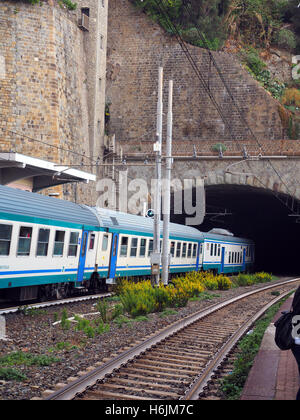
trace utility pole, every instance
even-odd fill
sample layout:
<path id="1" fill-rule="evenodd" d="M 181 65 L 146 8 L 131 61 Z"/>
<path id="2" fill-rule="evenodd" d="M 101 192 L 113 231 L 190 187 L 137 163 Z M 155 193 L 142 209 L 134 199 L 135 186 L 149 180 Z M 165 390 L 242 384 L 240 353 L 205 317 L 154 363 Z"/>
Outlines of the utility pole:
<path id="1" fill-rule="evenodd" d="M 172 160 L 172 135 L 173 113 L 173 82 L 171 79 L 169 82 L 169 93 L 168 108 L 167 131 L 166 154 L 166 172 L 163 197 L 163 240 L 162 268 L 162 280 L 164 285 L 168 285 L 169 271 L 170 260 L 169 243 L 169 236 L 170 214 L 170 184 L 171 180 Z"/>
<path id="2" fill-rule="evenodd" d="M 163 69 L 161 66 L 159 69 L 158 92 L 157 115 L 157 123 L 156 142 L 154 145 L 154 150 L 156 153 L 156 160 L 155 158 L 156 166 L 155 172 L 156 186 L 155 190 L 154 211 L 154 230 L 153 251 L 154 251 L 151 255 L 151 259 L 152 273 L 155 279 L 155 283 L 158 287 L 159 284 L 160 276 L 161 252 L 160 254 L 160 231 L 161 209 L 161 166 L 162 144 L 162 131 L 163 109 Z"/>

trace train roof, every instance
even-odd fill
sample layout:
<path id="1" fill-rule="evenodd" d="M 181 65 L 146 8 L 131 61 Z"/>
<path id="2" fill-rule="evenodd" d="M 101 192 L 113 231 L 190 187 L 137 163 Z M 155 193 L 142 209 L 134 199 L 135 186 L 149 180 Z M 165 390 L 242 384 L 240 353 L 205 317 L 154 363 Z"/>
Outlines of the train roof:
<path id="1" fill-rule="evenodd" d="M 153 219 L 135 215 L 115 211 L 107 209 L 99 208 L 95 207 L 94 210 L 97 214 L 102 227 L 108 228 L 113 231 L 133 232 L 149 234 L 153 234 L 153 226 L 154 222 Z M 170 223 L 170 238 L 183 238 L 196 240 L 200 240 L 204 238 L 203 233 L 192 227 L 178 224 Z M 160 224 L 160 233 L 163 234 L 163 221 Z"/>
<path id="2" fill-rule="evenodd" d="M 149 236 L 153 234 L 153 219 L 96 207 L 90 207 L 63 200 L 0 185 L 0 218 L 11 219 L 13 215 L 20 221 L 63 226 L 70 227 L 101 228 L 108 229 L 112 231 L 131 233 L 144 233 Z M 213 240 L 222 240 L 228 242 L 248 242 L 252 243 L 254 241 L 225 234 L 219 234 L 216 230 L 205 233 L 200 231 L 195 228 L 188 226 L 170 223 L 170 238 L 176 238 L 199 241 L 204 239 Z M 160 227 L 161 237 L 163 232 L 163 222 L 161 222 Z"/>
<path id="3" fill-rule="evenodd" d="M 0 218 L 4 213 L 9 219 L 9 215 L 19 216 L 21 221 L 32 220 L 34 218 L 36 222 L 48 224 L 50 222 L 57 221 L 63 223 L 64 225 L 69 224 L 81 226 L 83 225 L 92 226 L 99 226 L 99 222 L 96 216 L 87 206 L 83 206 L 67 201 L 21 190 L 0 185 Z"/>
<path id="4" fill-rule="evenodd" d="M 238 237 L 226 234 L 222 234 L 207 232 L 205 232 L 204 235 L 206 240 L 220 240 L 225 242 L 244 243 L 246 242 L 252 244 L 250 243 L 254 243 L 252 240 L 240 237 Z"/>

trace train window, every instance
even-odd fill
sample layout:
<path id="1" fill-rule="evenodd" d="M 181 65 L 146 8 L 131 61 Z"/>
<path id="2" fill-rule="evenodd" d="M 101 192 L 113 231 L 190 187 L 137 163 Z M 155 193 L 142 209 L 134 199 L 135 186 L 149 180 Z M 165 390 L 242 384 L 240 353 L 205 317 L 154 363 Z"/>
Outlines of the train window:
<path id="1" fill-rule="evenodd" d="M 0 256 L 8 256 L 10 252 L 10 248 L 12 231 L 12 227 L 13 226 L 9 225 L 0 224 Z"/>
<path id="2" fill-rule="evenodd" d="M 230 265 L 231 261 L 231 253 L 229 250 L 228 257 L 228 262 Z"/>
<path id="3" fill-rule="evenodd" d="M 55 240 L 54 245 L 53 256 L 63 256 L 64 247 L 65 231 L 56 231 L 55 234 Z"/>
<path id="4" fill-rule="evenodd" d="M 219 245 L 215 244 L 214 249 L 214 256 L 217 256 L 217 250 L 218 246 Z"/>
<path id="5" fill-rule="evenodd" d="M 28 256 L 30 255 L 30 251 L 32 234 L 32 228 L 30 227 L 21 227 L 20 229 L 18 246 L 17 255 L 18 256 Z"/>
<path id="6" fill-rule="evenodd" d="M 121 242 L 120 252 L 120 256 L 125 257 L 127 257 L 128 243 L 128 237 L 122 237 Z"/>
<path id="7" fill-rule="evenodd" d="M 179 258 L 180 258 L 181 252 L 181 242 L 178 242 L 177 244 L 176 253 L 176 257 Z"/>
<path id="8" fill-rule="evenodd" d="M 221 246 L 222 245 L 218 244 L 218 256 L 222 255 L 221 254 Z"/>
<path id="9" fill-rule="evenodd" d="M 150 240 L 149 242 L 148 257 L 150 257 L 150 256 L 153 251 L 153 240 Z"/>
<path id="10" fill-rule="evenodd" d="M 190 258 L 191 258 L 192 254 L 192 244 L 190 243 L 188 244 L 188 248 L 187 257 Z"/>
<path id="11" fill-rule="evenodd" d="M 194 259 L 197 255 L 197 244 L 194 244 L 193 247 L 193 254 L 192 255 Z"/>
<path id="12" fill-rule="evenodd" d="M 107 251 L 108 245 L 108 235 L 104 234 L 106 235 L 103 235 L 102 244 L 102 251 Z"/>
<path id="13" fill-rule="evenodd" d="M 36 255 L 39 256 L 47 256 L 48 254 L 49 238 L 50 234 L 50 230 L 48 229 L 39 229 L 38 242 L 37 247 L 37 251 Z"/>
<path id="14" fill-rule="evenodd" d="M 175 254 L 175 242 L 172 241 L 170 245 L 170 253 L 173 258 Z"/>
<path id="15" fill-rule="evenodd" d="M 183 243 L 182 252 L 182 258 L 185 258 L 186 256 L 187 243 Z"/>
<path id="16" fill-rule="evenodd" d="M 77 253 L 78 246 L 79 232 L 71 232 L 70 237 L 69 248 L 68 252 L 68 256 L 75 257 L 76 257 Z"/>
<path id="17" fill-rule="evenodd" d="M 214 249 L 214 245 L 212 242 L 210 250 L 210 256 L 213 256 Z"/>
<path id="18" fill-rule="evenodd" d="M 89 250 L 93 250 L 95 245 L 95 234 L 92 233 L 90 236 L 89 249 Z"/>
<path id="19" fill-rule="evenodd" d="M 141 257 L 145 257 L 146 251 L 146 239 L 144 239 L 142 238 L 140 242 L 140 246 L 139 255 Z"/>
<path id="20" fill-rule="evenodd" d="M 200 244 L 200 254 L 202 254 L 203 250 L 203 244 Z"/>
<path id="21" fill-rule="evenodd" d="M 130 257 L 136 257 L 137 255 L 138 238 L 133 238 L 132 237 L 131 242 Z"/>

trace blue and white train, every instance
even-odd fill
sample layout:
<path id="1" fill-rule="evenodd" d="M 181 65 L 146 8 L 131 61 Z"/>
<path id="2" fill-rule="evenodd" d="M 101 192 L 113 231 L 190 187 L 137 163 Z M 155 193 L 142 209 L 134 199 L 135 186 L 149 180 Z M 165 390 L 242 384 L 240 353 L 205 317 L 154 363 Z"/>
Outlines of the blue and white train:
<path id="1" fill-rule="evenodd" d="M 94 208 L 7 187 L 0 185 L 0 297 L 25 301 L 35 299 L 66 297 L 81 288 L 92 290 L 100 290 L 113 283 L 119 278 L 130 277 L 146 277 L 151 275 L 150 256 L 153 250 L 153 219 L 98 208 Z M 254 243 L 250 240 L 235 237 L 227 231 L 213 230 L 208 233 L 201 232 L 194 228 L 171 223 L 170 228 L 170 274 L 182 273 L 197 270 L 213 270 L 219 273 L 230 273 L 250 271 L 254 263 Z"/>

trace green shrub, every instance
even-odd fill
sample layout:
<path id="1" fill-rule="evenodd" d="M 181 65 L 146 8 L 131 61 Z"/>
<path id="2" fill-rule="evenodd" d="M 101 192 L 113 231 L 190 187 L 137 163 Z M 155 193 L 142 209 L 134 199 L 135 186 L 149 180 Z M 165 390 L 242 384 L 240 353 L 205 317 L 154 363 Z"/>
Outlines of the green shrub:
<path id="1" fill-rule="evenodd" d="M 101 319 L 102 319 L 104 323 L 106 323 L 108 318 L 108 304 L 106 300 L 104 299 L 99 299 L 99 300 L 96 306 L 99 313 L 100 313 Z"/>
<path id="2" fill-rule="evenodd" d="M 65 310 L 64 308 L 62 313 L 61 320 L 61 326 L 63 330 L 68 330 L 70 327 L 70 321 L 68 320 L 68 316 L 66 308 Z"/>
<path id="3" fill-rule="evenodd" d="M 275 41 L 279 47 L 286 49 L 290 51 L 294 50 L 296 48 L 297 44 L 297 40 L 295 34 L 291 31 L 287 29 L 281 29 L 277 34 Z"/>
<path id="4" fill-rule="evenodd" d="M 262 73 L 266 68 L 267 67 L 265 63 L 261 60 L 259 56 L 258 51 L 251 47 L 247 50 L 243 50 L 242 53 L 242 58 L 243 60 L 251 71 L 252 71 L 255 76 L 258 76 L 262 74 Z"/>
<path id="5" fill-rule="evenodd" d="M 239 273 L 235 280 L 239 287 L 240 286 L 247 286 L 252 285 L 256 283 L 261 283 L 268 282 L 272 281 L 272 274 L 263 272 L 258 272 L 260 273 L 251 274 Z"/>
<path id="6" fill-rule="evenodd" d="M 251 275 L 247 274 L 239 273 L 239 274 L 236 279 L 237 285 L 243 287 L 241 286 L 245 286 L 252 285 L 254 282 L 253 277 Z"/>
<path id="7" fill-rule="evenodd" d="M 9 368 L 0 368 L 0 379 L 2 380 L 9 381 L 13 380 L 18 381 L 25 381 L 27 378 L 25 374 L 13 368 L 7 367 Z"/>
<path id="8" fill-rule="evenodd" d="M 52 356 L 43 355 L 39 355 L 27 353 L 20 351 L 16 351 L 18 352 L 13 352 L 1 357 L 0 358 L 0 366 L 14 366 L 18 365 L 31 366 L 35 365 L 36 366 L 48 366 L 56 362 L 61 361 L 57 358 Z"/>
<path id="9" fill-rule="evenodd" d="M 124 308 L 122 304 L 116 304 L 114 308 L 112 314 L 112 319 L 114 319 L 118 317 L 124 313 Z"/>
<path id="10" fill-rule="evenodd" d="M 254 273 L 255 282 L 257 283 L 261 283 L 268 282 L 272 281 L 272 274 L 264 272 Z"/>
<path id="11" fill-rule="evenodd" d="M 246 50 L 243 50 L 241 54 L 241 58 L 246 68 L 259 83 L 267 90 L 271 93 L 274 98 L 279 100 L 283 94 L 286 87 L 286 85 L 271 77 L 270 71 L 266 69 L 266 65 L 260 58 L 258 51 L 251 47 Z"/>
<path id="12" fill-rule="evenodd" d="M 218 290 L 228 290 L 232 287 L 232 283 L 228 277 L 223 275 L 219 275 L 216 277 L 218 288 Z"/>

